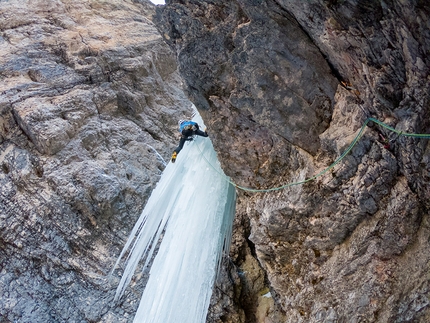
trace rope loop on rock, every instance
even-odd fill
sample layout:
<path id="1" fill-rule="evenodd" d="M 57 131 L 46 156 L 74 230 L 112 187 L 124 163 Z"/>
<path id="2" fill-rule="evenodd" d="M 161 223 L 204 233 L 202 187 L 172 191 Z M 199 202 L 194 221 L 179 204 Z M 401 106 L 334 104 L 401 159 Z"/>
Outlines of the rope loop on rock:
<path id="1" fill-rule="evenodd" d="M 198 145 L 197 146 L 201 153 L 203 157 L 210 166 L 221 175 L 225 177 L 228 182 L 237 188 L 244 191 L 257 193 L 262 192 L 269 192 L 281 190 L 288 187 L 304 184 L 308 182 L 312 181 L 326 173 L 338 164 L 353 148 L 357 143 L 364 133 L 365 129 L 369 122 L 373 122 L 397 134 L 398 135 L 396 139 L 400 136 L 404 136 L 409 137 L 430 139 L 430 134 L 424 134 L 408 133 L 401 131 L 397 130 L 386 124 L 374 118 L 370 117 L 366 119 L 357 135 L 345 151 L 329 166 L 317 174 L 309 178 L 302 181 L 289 183 L 281 186 L 265 189 L 257 189 L 245 187 L 237 184 L 233 182 L 226 176 L 218 172 L 204 155 L 202 151 Z"/>

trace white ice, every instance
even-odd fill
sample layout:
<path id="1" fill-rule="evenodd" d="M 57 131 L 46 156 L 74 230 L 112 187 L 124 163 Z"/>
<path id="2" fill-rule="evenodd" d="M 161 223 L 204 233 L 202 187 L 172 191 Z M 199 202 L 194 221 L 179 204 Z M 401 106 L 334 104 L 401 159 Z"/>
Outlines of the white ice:
<path id="1" fill-rule="evenodd" d="M 157 4 L 163 4 L 164 5 L 165 4 L 165 0 L 150 0 L 152 3 Z"/>
<path id="2" fill-rule="evenodd" d="M 127 242 L 115 267 L 130 249 L 126 267 L 116 293 L 115 300 L 119 299 L 132 278 L 139 261 L 146 259 L 146 266 L 154 253 L 154 248 L 164 229 L 164 235 L 157 254 L 150 270 L 150 275 L 134 319 L 135 323 L 176 323 L 180 322 L 201 323 L 205 321 L 217 269 L 223 253 L 230 246 L 231 230 L 235 208 L 235 190 L 221 169 L 210 139 L 198 136 L 190 143 L 186 143 L 183 149 L 178 155 L 176 163 L 167 165 L 159 182 L 148 201 Z M 204 129 L 203 122 L 198 114 L 194 119 Z"/>

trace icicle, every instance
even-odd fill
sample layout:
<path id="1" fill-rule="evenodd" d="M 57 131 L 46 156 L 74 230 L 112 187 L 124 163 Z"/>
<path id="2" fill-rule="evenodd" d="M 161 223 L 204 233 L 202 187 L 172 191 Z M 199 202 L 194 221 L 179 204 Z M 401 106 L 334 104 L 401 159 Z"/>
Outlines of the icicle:
<path id="1" fill-rule="evenodd" d="M 162 162 L 163 166 L 166 166 L 167 164 L 163 157 L 161 156 L 155 148 L 148 144 L 144 143 L 147 146 L 152 150 L 153 150 L 159 160 Z"/>
<path id="2" fill-rule="evenodd" d="M 121 259 L 130 249 L 125 270 L 115 296 L 115 300 L 119 299 L 129 283 L 140 260 L 145 259 L 145 266 L 151 261 L 156 246 L 164 230 L 163 238 L 150 271 L 150 276 L 142 296 L 134 322 L 145 323 L 175 323 L 179 322 L 196 323 L 204 323 L 215 278 L 220 266 L 223 252 L 227 254 L 230 245 L 232 225 L 235 209 L 235 189 L 227 180 L 221 169 L 211 142 L 208 138 L 197 137 L 192 144 L 186 145 L 180 153 L 175 164 L 168 164 L 157 186 L 153 192 L 140 218 L 137 222 L 120 256 Z M 196 113 L 194 120 L 204 127 L 201 117 Z"/>

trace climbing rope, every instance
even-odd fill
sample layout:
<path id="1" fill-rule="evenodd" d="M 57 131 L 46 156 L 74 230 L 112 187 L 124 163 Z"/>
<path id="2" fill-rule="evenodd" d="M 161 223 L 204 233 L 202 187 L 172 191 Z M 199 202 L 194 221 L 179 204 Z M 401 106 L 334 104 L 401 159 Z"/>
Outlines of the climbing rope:
<path id="1" fill-rule="evenodd" d="M 198 145 L 197 146 L 206 162 L 217 172 L 221 175 L 225 177 L 226 181 L 227 181 L 235 187 L 244 191 L 253 192 L 268 192 L 281 190 L 288 187 L 304 184 L 313 180 L 325 174 L 339 163 L 353 148 L 362 136 L 369 122 L 373 122 L 395 133 L 399 136 L 403 136 L 419 138 L 425 138 L 430 139 L 430 134 L 422 134 L 408 133 L 401 131 L 397 130 L 386 124 L 374 118 L 370 117 L 366 119 L 357 135 L 345 151 L 328 167 L 317 174 L 309 178 L 302 181 L 294 182 L 290 183 L 277 187 L 265 189 L 257 189 L 241 186 L 233 182 L 226 176 L 218 171 L 210 162 L 204 155 L 202 151 Z"/>

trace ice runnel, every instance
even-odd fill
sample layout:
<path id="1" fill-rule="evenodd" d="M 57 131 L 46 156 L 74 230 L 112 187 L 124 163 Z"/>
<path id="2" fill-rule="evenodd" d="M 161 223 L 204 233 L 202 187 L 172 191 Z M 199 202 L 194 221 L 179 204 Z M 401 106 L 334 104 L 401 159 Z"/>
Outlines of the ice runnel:
<path id="1" fill-rule="evenodd" d="M 197 137 L 190 144 L 186 144 L 180 153 L 175 164 L 169 163 L 130 235 L 126 244 L 115 266 L 117 266 L 125 254 L 129 252 L 126 262 L 126 266 L 115 296 L 115 300 L 120 298 L 131 279 L 140 260 L 145 259 L 145 267 L 151 259 L 158 241 L 163 232 L 163 238 L 150 270 L 150 275 L 133 322 L 143 323 L 175 323 L 180 322 L 201 323 L 205 321 L 214 282 L 221 260 L 223 251 L 227 253 L 230 245 L 232 225 L 235 209 L 235 188 L 229 183 L 220 166 L 211 142 L 209 138 Z M 194 120 L 203 126 L 200 116 L 196 115 Z"/>

